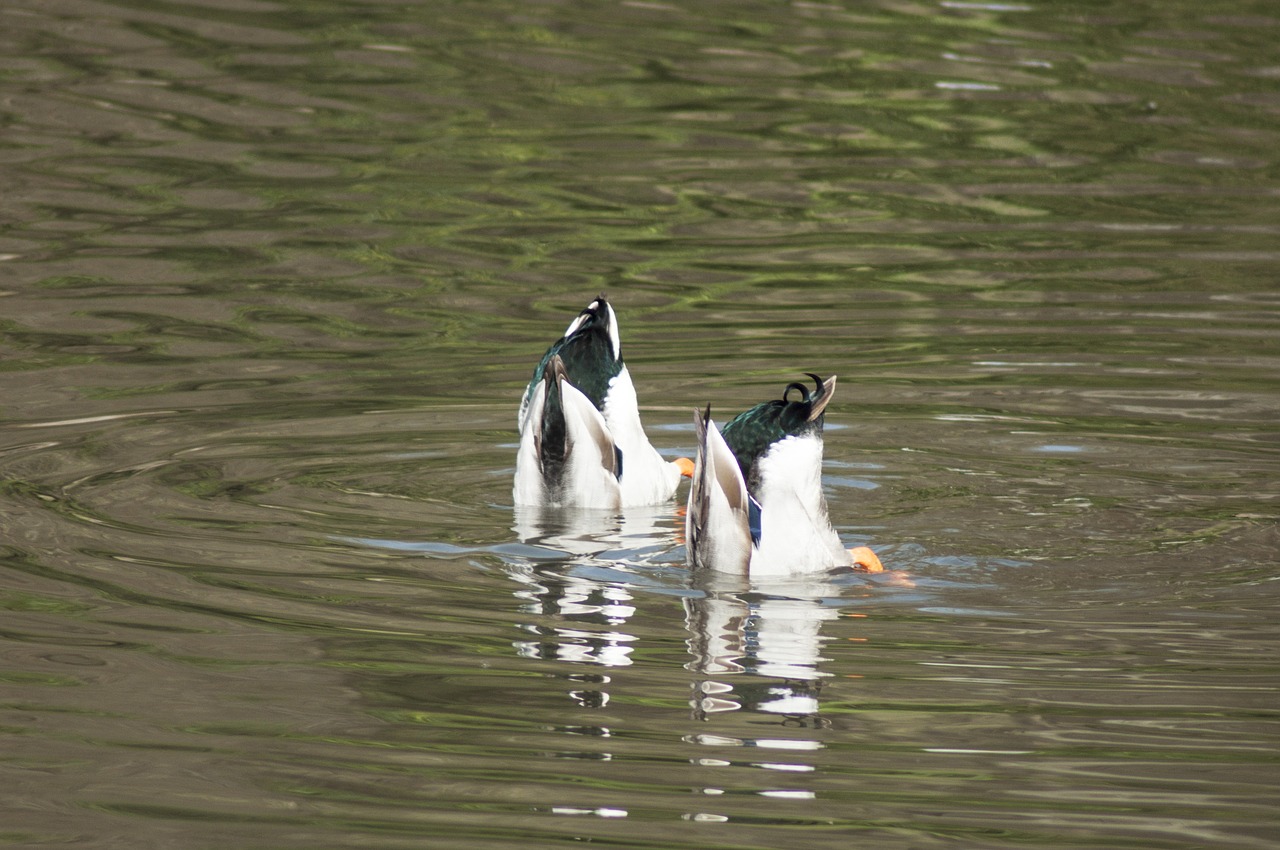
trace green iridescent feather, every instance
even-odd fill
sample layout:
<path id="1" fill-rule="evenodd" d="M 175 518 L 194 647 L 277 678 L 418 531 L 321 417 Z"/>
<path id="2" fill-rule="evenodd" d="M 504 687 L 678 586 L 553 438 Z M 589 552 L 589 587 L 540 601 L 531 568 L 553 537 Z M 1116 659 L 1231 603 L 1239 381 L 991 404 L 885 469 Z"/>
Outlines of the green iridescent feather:
<path id="1" fill-rule="evenodd" d="M 759 483 L 758 460 L 765 455 L 773 444 L 789 436 L 804 436 L 815 433 L 821 434 L 823 426 L 823 412 L 830 397 L 830 385 L 811 373 L 805 373 L 815 381 L 816 388 L 812 391 L 796 381 L 786 386 L 782 398 L 763 402 L 738 415 L 721 428 L 722 436 L 736 458 L 750 493 L 757 493 Z M 789 398 L 793 390 L 799 393 L 800 399 Z"/>

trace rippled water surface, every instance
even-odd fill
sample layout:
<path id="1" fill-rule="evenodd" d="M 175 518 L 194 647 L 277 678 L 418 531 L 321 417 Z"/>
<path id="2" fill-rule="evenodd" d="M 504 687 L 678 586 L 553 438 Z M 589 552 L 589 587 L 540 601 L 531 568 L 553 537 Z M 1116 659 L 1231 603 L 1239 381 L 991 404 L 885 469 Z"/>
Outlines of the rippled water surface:
<path id="1" fill-rule="evenodd" d="M 627 848 L 1274 848 L 1280 783 L 1280 343 L 1280 15 L 1273 3 L 909 2 L 359 2 L 7 0 L 0 9 L 0 793 L 0 845 L 102 848 L 560 847 L 587 841 Z M 848 545 L 872 545 L 890 569 L 756 585 L 686 572 L 678 503 L 616 517 L 517 513 L 510 504 L 517 399 L 541 351 L 597 291 L 615 301 L 651 438 L 670 457 L 692 452 L 692 409 L 708 403 L 725 416 L 776 394 L 803 371 L 841 377 L 828 417 L 826 484 L 833 517 Z"/>

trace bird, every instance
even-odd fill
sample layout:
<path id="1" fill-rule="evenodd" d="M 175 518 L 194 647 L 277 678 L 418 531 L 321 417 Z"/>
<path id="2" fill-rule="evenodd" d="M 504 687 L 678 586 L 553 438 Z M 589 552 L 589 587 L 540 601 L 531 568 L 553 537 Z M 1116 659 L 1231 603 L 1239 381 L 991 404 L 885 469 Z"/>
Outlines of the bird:
<path id="1" fill-rule="evenodd" d="M 787 384 L 780 399 L 765 401 L 736 416 L 721 429 L 711 417 L 711 408 L 695 411 L 694 422 L 698 445 L 686 510 L 687 561 L 688 565 L 755 577 L 774 577 L 809 573 L 844 566 L 858 566 L 870 572 L 881 572 L 884 566 L 868 547 L 845 548 L 831 523 L 821 483 L 824 412 L 832 398 L 837 380 L 806 373 L 815 385 L 813 391 L 800 381 Z"/>
<path id="2" fill-rule="evenodd" d="M 518 412 L 519 445 L 513 488 L 514 504 L 528 506 L 594 508 L 609 510 L 660 503 L 673 498 L 681 478 L 692 474 L 693 462 L 685 457 L 669 462 L 651 445 L 642 426 L 635 387 L 623 358 L 617 315 L 603 292 L 572 320 L 561 337 L 549 347 L 534 370 Z"/>

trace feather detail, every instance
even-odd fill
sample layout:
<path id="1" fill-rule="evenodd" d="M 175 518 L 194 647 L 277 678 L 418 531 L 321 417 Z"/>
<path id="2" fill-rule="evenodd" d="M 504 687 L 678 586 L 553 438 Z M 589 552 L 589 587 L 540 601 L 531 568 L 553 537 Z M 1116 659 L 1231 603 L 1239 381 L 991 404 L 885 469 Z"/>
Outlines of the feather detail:
<path id="1" fill-rule="evenodd" d="M 851 564 L 851 559 L 830 522 L 821 482 L 823 416 L 834 392 L 836 377 L 823 380 L 813 374 L 814 390 L 800 383 L 787 384 L 781 398 L 764 402 L 735 417 L 720 431 L 709 418 L 709 410 L 694 417 L 699 440 L 686 523 L 690 565 L 730 572 L 747 572 L 751 577 L 789 575 Z"/>
<path id="2" fill-rule="evenodd" d="M 514 496 L 518 504 L 589 504 L 606 508 L 617 508 L 620 504 L 619 475 L 621 471 L 621 452 L 615 444 L 603 417 L 587 396 L 569 382 L 563 361 L 558 355 L 552 355 L 546 362 L 541 381 L 534 389 L 523 414 L 524 426 L 517 462 Z"/>
<path id="3" fill-rule="evenodd" d="M 694 422 L 698 445 L 686 514 L 686 536 L 689 563 L 694 566 L 705 566 L 724 571 L 747 574 L 753 547 L 752 515 L 759 516 L 758 506 L 748 492 L 736 459 L 711 417 L 709 408 L 695 412 Z"/>
<path id="4" fill-rule="evenodd" d="M 549 347 L 537 365 L 520 404 L 518 422 L 521 438 L 512 495 L 518 505 L 564 505 L 607 509 L 660 503 L 673 497 L 683 471 L 678 462 L 668 462 L 651 446 L 641 424 L 635 388 L 623 359 L 617 317 L 604 294 L 599 295 L 569 323 L 563 336 Z M 595 465 L 612 473 L 611 487 L 589 486 L 587 482 L 596 478 Z M 570 468 L 572 483 L 567 487 L 562 479 Z M 570 434 L 567 423 L 574 423 L 579 430 Z"/>

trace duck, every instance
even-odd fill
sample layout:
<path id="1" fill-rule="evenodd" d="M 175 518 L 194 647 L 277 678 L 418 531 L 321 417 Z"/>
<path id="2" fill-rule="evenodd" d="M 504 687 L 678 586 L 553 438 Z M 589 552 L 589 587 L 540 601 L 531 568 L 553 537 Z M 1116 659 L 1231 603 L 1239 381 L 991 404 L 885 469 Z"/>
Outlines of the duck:
<path id="1" fill-rule="evenodd" d="M 824 413 L 834 394 L 836 379 L 805 373 L 814 383 L 813 389 L 800 382 L 787 383 L 781 398 L 763 402 L 734 417 L 721 429 L 712 418 L 710 405 L 694 414 L 697 448 L 686 510 L 687 560 L 690 566 L 749 576 L 775 578 L 853 566 L 871 572 L 884 571 L 879 558 L 868 547 L 845 548 L 831 523 L 821 481 Z"/>
<path id="2" fill-rule="evenodd" d="M 651 445 L 641 422 L 635 386 L 623 358 L 619 325 L 614 309 L 603 292 L 590 302 L 569 324 L 561 337 L 548 348 L 535 369 L 522 399 L 517 419 L 520 436 L 512 495 L 517 506 L 590 508 L 616 511 L 627 507 L 658 504 L 673 499 L 681 478 L 691 476 L 694 463 L 686 457 L 668 461 Z"/>

